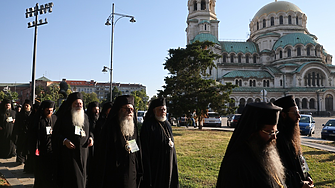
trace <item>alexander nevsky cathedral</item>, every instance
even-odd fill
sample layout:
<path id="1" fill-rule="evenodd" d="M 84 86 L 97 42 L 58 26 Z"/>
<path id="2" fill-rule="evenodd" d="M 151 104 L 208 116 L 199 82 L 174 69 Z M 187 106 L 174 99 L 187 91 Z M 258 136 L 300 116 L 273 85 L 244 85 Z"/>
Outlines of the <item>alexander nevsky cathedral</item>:
<path id="1" fill-rule="evenodd" d="M 306 27 L 307 21 L 307 15 L 295 4 L 285 1 L 280 1 L 270 2 L 258 10 L 249 24 L 250 34 L 249 38 L 245 41 L 218 41 L 218 34 L 219 21 L 216 16 L 215 9 L 216 0 L 188 0 L 188 9 L 187 26 L 186 31 L 188 44 L 197 41 L 211 41 L 215 43 L 213 50 L 218 54 L 223 56 L 215 62 L 217 69 L 208 70 L 210 78 L 224 84 L 229 82 L 239 86 L 233 90 L 231 97 L 236 102 L 230 105 L 240 107 L 238 113 L 248 103 L 261 101 L 272 102 L 281 97 L 289 95 L 293 95 L 299 108 L 302 113 L 311 113 L 314 115 L 327 115 L 334 114 L 335 78 L 335 66 L 332 65 L 332 57 L 318 41 L 316 35 L 310 33 Z"/>

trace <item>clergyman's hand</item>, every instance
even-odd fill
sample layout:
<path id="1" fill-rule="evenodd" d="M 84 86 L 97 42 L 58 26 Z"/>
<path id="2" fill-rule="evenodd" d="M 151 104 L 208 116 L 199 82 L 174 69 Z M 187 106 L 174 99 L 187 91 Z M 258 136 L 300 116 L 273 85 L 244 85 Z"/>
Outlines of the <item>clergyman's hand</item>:
<path id="1" fill-rule="evenodd" d="M 69 149 L 75 149 L 75 145 L 69 140 L 67 138 L 64 142 L 64 145 Z"/>
<path id="2" fill-rule="evenodd" d="M 94 142 L 92 137 L 90 137 L 88 141 L 88 147 L 94 146 L 93 145 Z"/>

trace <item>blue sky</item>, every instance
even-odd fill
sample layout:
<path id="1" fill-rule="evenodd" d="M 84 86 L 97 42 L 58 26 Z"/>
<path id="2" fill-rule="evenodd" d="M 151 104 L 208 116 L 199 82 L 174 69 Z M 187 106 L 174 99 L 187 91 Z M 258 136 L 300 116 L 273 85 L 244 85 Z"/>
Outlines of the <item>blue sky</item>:
<path id="1" fill-rule="evenodd" d="M 54 3 L 53 12 L 38 16 L 43 19 L 47 18 L 49 23 L 38 28 L 36 71 L 36 78 L 43 76 L 55 81 L 59 81 L 64 78 L 71 80 L 95 80 L 99 82 L 109 82 L 109 73 L 101 73 L 103 66 L 110 66 L 110 43 L 111 27 L 103 25 L 111 12 L 112 1 L 102 0 L 97 1 L 87 0 L 73 0 L 69 1 L 59 0 L 48 1 L 18 0 L 0 0 L 0 21 L 1 25 L 0 32 L 0 83 L 26 83 L 31 81 L 34 29 L 27 27 L 27 23 L 33 21 L 35 18 L 25 18 L 25 10 L 37 4 Z M 115 0 L 115 12 L 134 16 L 137 22 L 131 24 L 128 18 L 123 18 L 118 21 L 115 27 L 114 37 L 113 82 L 144 84 L 147 88 L 147 93 L 151 98 L 164 84 L 164 77 L 169 74 L 163 67 L 169 48 L 186 47 L 186 20 L 188 12 L 186 0 L 171 0 L 167 1 L 155 0 L 140 1 L 136 0 Z M 249 22 L 260 8 L 275 0 L 257 0 L 253 1 L 241 0 L 228 1 L 224 0 L 216 0 L 216 12 L 219 22 L 219 40 L 235 39 L 240 40 L 246 40 L 249 32 Z M 335 55 L 334 25 L 333 16 L 335 5 L 334 1 L 326 0 L 311 1 L 301 0 L 291 0 L 290 2 L 298 6 L 307 16 L 307 27 L 310 33 L 314 34 L 318 37 L 318 41 L 330 54 Z"/>

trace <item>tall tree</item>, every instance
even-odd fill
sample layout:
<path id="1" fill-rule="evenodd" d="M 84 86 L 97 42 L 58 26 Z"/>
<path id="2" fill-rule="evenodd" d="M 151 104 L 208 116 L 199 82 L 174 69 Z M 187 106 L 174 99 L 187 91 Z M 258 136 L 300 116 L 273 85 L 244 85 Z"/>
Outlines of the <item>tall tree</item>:
<path id="1" fill-rule="evenodd" d="M 235 86 L 230 83 L 224 85 L 212 79 L 208 79 L 209 74 L 207 72 L 208 69 L 216 68 L 214 61 L 220 57 L 218 54 L 213 53 L 214 43 L 210 42 L 202 42 L 196 41 L 185 48 L 171 49 L 169 51 L 169 56 L 164 64 L 164 69 L 169 70 L 169 76 L 165 77 L 165 82 L 164 89 L 159 91 L 158 95 L 167 97 L 168 101 L 167 104 L 169 111 L 173 116 L 178 117 L 183 116 L 183 114 L 188 114 L 196 110 L 197 116 L 204 115 L 209 108 L 212 110 L 217 112 L 222 115 L 233 113 L 233 109 L 227 106 L 226 104 L 232 102 L 229 96 Z"/>
<path id="2" fill-rule="evenodd" d="M 134 96 L 134 102 L 135 106 L 137 109 L 138 110 L 143 111 L 147 110 L 147 105 L 149 97 L 147 95 L 145 91 L 146 90 L 142 90 L 138 91 L 134 91 L 130 94 Z"/>

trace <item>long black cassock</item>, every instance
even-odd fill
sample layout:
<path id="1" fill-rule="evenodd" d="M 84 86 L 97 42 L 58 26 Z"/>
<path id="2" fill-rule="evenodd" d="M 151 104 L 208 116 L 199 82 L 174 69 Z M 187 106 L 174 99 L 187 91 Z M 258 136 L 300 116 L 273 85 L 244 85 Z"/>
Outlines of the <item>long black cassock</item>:
<path id="1" fill-rule="evenodd" d="M 12 140 L 12 136 L 14 125 L 13 121 L 15 118 L 16 112 L 12 110 L 10 110 L 1 114 L 0 115 L 0 128 L 1 126 L 2 130 L 0 130 L 0 158 L 10 158 L 14 156 L 16 154 L 14 142 Z"/>
<path id="2" fill-rule="evenodd" d="M 34 150 L 30 152 L 36 154 L 36 149 L 40 155 L 36 156 L 35 154 L 35 164 L 34 173 L 35 179 L 34 184 L 34 188 L 52 188 L 56 187 L 55 160 L 53 154 L 51 138 L 52 131 L 58 116 L 52 114 L 51 118 L 47 118 L 40 116 L 35 119 L 34 125 L 29 133 L 30 138 L 31 137 L 32 142 L 31 144 L 33 149 Z"/>
<path id="3" fill-rule="evenodd" d="M 88 139 L 92 136 L 89 130 L 89 121 L 87 116 L 85 113 L 85 117 L 83 129 L 85 132 L 85 136 L 75 135 L 75 127 L 72 122 L 72 116 L 70 110 L 69 110 L 58 118 L 56 122 L 52 136 L 52 144 L 53 148 L 55 148 L 54 152 L 58 162 L 57 166 L 57 170 L 58 174 L 57 180 L 62 188 L 85 188 L 86 184 L 87 169 L 86 169 L 88 153 Z M 69 149 L 62 143 L 66 137 L 69 140 L 75 145 L 75 149 Z"/>
<path id="4" fill-rule="evenodd" d="M 95 164 L 94 181 L 94 187 L 99 188 L 105 188 L 109 187 L 118 188 L 135 188 L 139 186 L 142 176 L 141 150 L 133 153 L 126 151 L 125 147 L 126 143 L 125 139 L 130 140 L 135 139 L 137 144 L 139 148 L 141 148 L 138 133 L 138 129 L 136 123 L 135 124 L 134 135 L 130 137 L 123 137 L 119 124 L 117 115 L 113 117 L 108 119 L 107 120 L 102 129 L 99 141 L 96 146 L 95 149 L 94 166 Z"/>
<path id="5" fill-rule="evenodd" d="M 143 160 L 144 173 L 143 180 L 141 187 L 146 188 L 175 188 L 179 187 L 177 161 L 175 147 L 169 147 L 169 140 L 166 134 L 170 135 L 173 142 L 174 142 L 171 126 L 167 120 L 159 123 L 154 117 L 145 121 L 141 129 L 141 141 Z M 162 129 L 161 125 L 163 126 L 164 130 Z"/>

